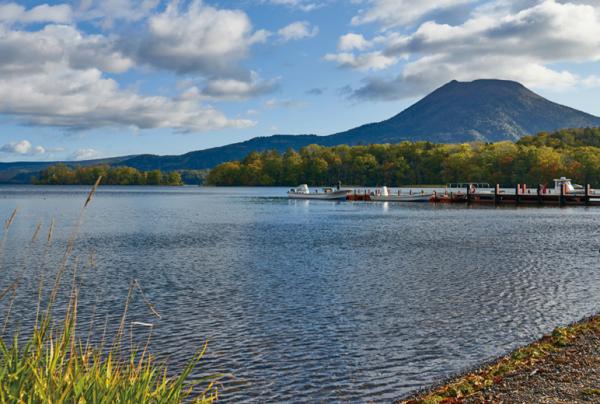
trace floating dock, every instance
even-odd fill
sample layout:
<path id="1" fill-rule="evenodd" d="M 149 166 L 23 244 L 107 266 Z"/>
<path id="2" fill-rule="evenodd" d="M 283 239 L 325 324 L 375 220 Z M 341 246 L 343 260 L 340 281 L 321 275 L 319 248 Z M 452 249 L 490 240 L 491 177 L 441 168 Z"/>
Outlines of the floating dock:
<path id="1" fill-rule="evenodd" d="M 499 188 L 498 186 L 492 191 L 476 190 L 468 189 L 464 192 L 435 193 L 430 201 L 434 203 L 451 203 L 484 204 L 501 205 L 505 204 L 514 205 L 544 205 L 565 206 L 569 205 L 592 206 L 600 206 L 600 192 L 591 188 L 588 184 L 583 191 L 578 191 L 570 192 L 563 188 L 559 192 L 555 192 L 538 187 L 533 191 L 524 189 L 518 185 L 514 191 Z"/>
<path id="2" fill-rule="evenodd" d="M 500 205 L 539 205 L 562 206 L 600 206 L 600 190 L 594 189 L 588 184 L 584 187 L 572 185 L 569 179 L 563 177 L 554 180 L 556 185 L 550 189 L 543 185 L 539 185 L 533 189 L 525 184 L 517 184 L 514 189 L 501 188 L 498 184 L 493 188 L 484 188 L 478 187 L 473 184 L 466 184 L 461 188 L 452 188 L 441 191 L 428 191 L 431 195 L 428 202 L 435 203 L 451 203 Z M 360 189 L 362 190 L 354 190 L 347 195 L 347 201 L 371 201 L 375 199 L 382 200 L 380 190 Z M 410 195 L 423 195 L 425 190 L 415 192 L 410 190 Z M 390 202 L 394 202 L 394 198 L 390 196 Z M 384 187 L 386 196 L 388 189 Z M 378 198 L 371 198 L 377 194 Z M 401 191 L 397 191 L 399 196 Z"/>

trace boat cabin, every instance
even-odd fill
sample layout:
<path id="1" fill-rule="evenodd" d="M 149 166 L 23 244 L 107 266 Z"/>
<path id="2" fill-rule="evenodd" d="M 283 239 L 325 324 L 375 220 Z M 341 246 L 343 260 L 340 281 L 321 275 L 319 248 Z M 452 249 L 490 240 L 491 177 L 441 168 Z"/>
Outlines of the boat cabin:
<path id="1" fill-rule="evenodd" d="M 575 192 L 575 188 L 573 184 L 571 183 L 571 179 L 567 179 L 566 177 L 562 177 L 558 179 L 554 179 L 555 187 L 554 185 L 554 190 L 556 193 L 560 193 L 563 186 L 565 187 L 565 191 L 566 193 L 570 193 Z"/>
<path id="2" fill-rule="evenodd" d="M 310 193 L 309 188 L 307 184 L 302 184 L 295 188 L 291 188 L 289 191 L 290 193 L 303 194 L 308 194 Z"/>
<path id="3" fill-rule="evenodd" d="M 307 184 L 302 184 L 295 188 L 291 188 L 288 192 L 288 193 L 299 194 L 310 194 L 310 190 Z M 320 192 L 318 189 L 315 189 L 315 194 L 324 193 L 332 193 L 336 192 L 336 189 L 332 187 L 323 187 Z"/>

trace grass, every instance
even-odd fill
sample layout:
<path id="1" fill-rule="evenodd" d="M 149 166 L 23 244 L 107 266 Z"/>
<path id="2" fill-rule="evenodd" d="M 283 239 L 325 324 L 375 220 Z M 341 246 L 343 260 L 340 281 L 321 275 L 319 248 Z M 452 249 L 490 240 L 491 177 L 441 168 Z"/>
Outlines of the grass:
<path id="1" fill-rule="evenodd" d="M 461 402 L 462 399 L 502 381 L 505 377 L 516 371 L 527 369 L 533 369 L 535 365 L 548 356 L 551 352 L 556 352 L 566 347 L 579 335 L 590 330 L 600 334 L 600 314 L 587 320 L 565 327 L 556 328 L 552 333 L 529 345 L 516 350 L 512 353 L 502 358 L 491 365 L 483 369 L 458 378 L 430 392 L 413 399 L 402 401 L 407 404 L 432 404 Z M 587 395 L 599 394 L 600 390 L 595 389 L 588 391 Z"/>
<path id="2" fill-rule="evenodd" d="M 589 388 L 583 390 L 582 393 L 585 396 L 596 396 L 596 395 L 600 396 L 600 388 Z"/>
<path id="3" fill-rule="evenodd" d="M 99 178 L 87 197 L 56 273 L 52 288 L 45 294 L 49 297 L 44 300 L 44 270 L 40 272 L 35 324 L 24 334 L 15 331 L 8 335 L 5 334 L 21 278 L 18 273 L 13 282 L 0 291 L 0 300 L 10 299 L 5 305 L 3 331 L 0 337 L 0 403 L 111 403 L 168 403 L 179 402 L 212 403 L 219 397 L 215 382 L 217 375 L 197 380 L 191 380 L 192 371 L 197 367 L 207 348 L 206 342 L 177 375 L 171 375 L 165 363 L 160 362 L 149 352 L 152 324 L 143 324 L 150 329 L 144 346 L 124 348 L 122 341 L 127 323 L 127 313 L 132 294 L 138 291 L 154 316 L 161 317 L 146 297 L 137 281 L 132 281 L 116 333 L 111 340 L 104 334 L 97 344 L 91 343 L 89 336 L 85 342 L 77 333 L 77 316 L 81 283 L 78 277 L 79 262 L 73 255 L 73 247 L 86 210 L 100 182 Z M 8 232 L 17 214 L 16 208 L 4 225 L 4 233 L 0 243 L 0 264 Z M 58 293 L 67 293 L 66 306 L 61 308 L 64 313 L 60 318 L 53 319 Z M 52 221 L 45 244 L 45 257 L 50 252 L 54 225 Z M 32 238 L 29 248 L 38 240 L 41 225 L 38 225 Z M 72 279 L 65 281 L 65 276 L 69 272 Z M 65 291 L 65 283 L 69 285 Z"/>

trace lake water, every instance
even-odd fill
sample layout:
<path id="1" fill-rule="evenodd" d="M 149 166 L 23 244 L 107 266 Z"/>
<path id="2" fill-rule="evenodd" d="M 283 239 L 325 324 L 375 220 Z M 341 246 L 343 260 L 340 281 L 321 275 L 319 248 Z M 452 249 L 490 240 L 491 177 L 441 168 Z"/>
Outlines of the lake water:
<path id="1" fill-rule="evenodd" d="M 153 318 L 139 293 L 134 293 L 129 320 L 154 323 L 152 350 L 177 368 L 207 339 L 209 350 L 197 372 L 226 373 L 220 393 L 224 402 L 389 401 L 534 340 L 554 328 L 600 311 L 600 208 L 507 208 L 314 201 L 288 201 L 282 188 L 183 188 L 101 187 L 85 213 L 75 246 L 84 286 L 80 300 L 83 322 L 119 319 L 131 280 L 136 278 L 162 318 Z M 0 215 L 4 221 L 16 206 L 20 210 L 6 240 L 0 280 L 2 289 L 20 272 L 23 276 L 12 318 L 22 325 L 33 320 L 38 273 L 29 261 L 42 265 L 43 242 L 27 247 L 39 220 L 45 233 L 52 218 L 56 221 L 54 244 L 47 261 L 56 266 L 85 199 L 88 187 L 1 186 L 0 191 Z M 85 269 L 91 254 L 95 265 Z M 133 334 L 148 333 L 141 326 Z"/>

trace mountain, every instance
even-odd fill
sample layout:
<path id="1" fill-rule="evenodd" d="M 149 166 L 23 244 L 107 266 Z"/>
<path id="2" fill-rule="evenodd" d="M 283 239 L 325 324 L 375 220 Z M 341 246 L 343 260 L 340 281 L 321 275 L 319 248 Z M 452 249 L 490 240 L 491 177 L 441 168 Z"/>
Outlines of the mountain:
<path id="1" fill-rule="evenodd" d="M 332 146 L 342 144 L 355 145 L 377 143 L 398 143 L 405 140 L 414 141 L 424 140 L 436 143 L 456 143 L 474 141 L 494 142 L 504 140 L 514 141 L 525 135 L 561 129 L 600 126 L 600 118 L 550 101 L 533 92 L 517 82 L 501 80 L 478 80 L 470 82 L 452 81 L 434 91 L 413 105 L 392 118 L 381 122 L 368 124 L 343 132 L 327 136 L 303 135 L 276 135 L 268 137 L 259 137 L 240 143 L 188 153 L 181 156 L 164 156 L 144 155 L 128 160 L 127 164 L 142 170 L 157 168 L 168 170 L 186 168 L 195 169 L 210 168 L 222 162 L 241 159 L 252 151 L 276 150 L 282 152 L 290 147 L 298 149 L 309 144 Z"/>
<path id="2" fill-rule="evenodd" d="M 397 143 L 404 140 L 425 140 L 437 143 L 457 143 L 477 140 L 491 142 L 506 140 L 517 140 L 524 135 L 567 128 L 574 128 L 600 126 L 600 118 L 550 101 L 533 92 L 517 82 L 500 80 L 478 80 L 470 82 L 452 81 L 434 91 L 421 100 L 392 118 L 382 122 L 369 124 L 344 132 L 332 135 L 336 142 L 352 144 L 365 143 Z"/>
<path id="3" fill-rule="evenodd" d="M 297 149 L 310 144 L 329 146 L 344 144 L 353 145 L 377 143 L 396 143 L 407 140 L 412 141 L 424 140 L 436 143 L 456 143 L 474 141 L 494 142 L 504 140 L 514 141 L 525 135 L 567 128 L 575 128 L 600 126 L 600 118 L 550 101 L 533 92 L 517 82 L 511 81 L 486 79 L 469 82 L 452 81 L 434 91 L 416 103 L 390 119 L 381 122 L 368 124 L 343 132 L 327 136 L 305 135 L 277 135 L 253 138 L 247 141 L 188 153 L 177 156 L 140 155 L 110 159 L 67 163 L 85 165 L 101 163 L 127 165 L 142 170 L 160 169 L 167 171 L 185 169 L 206 169 L 226 161 L 243 159 L 251 151 L 275 150 L 282 152 L 289 148 Z M 0 163 L 0 182 L 20 182 L 53 163 Z"/>

